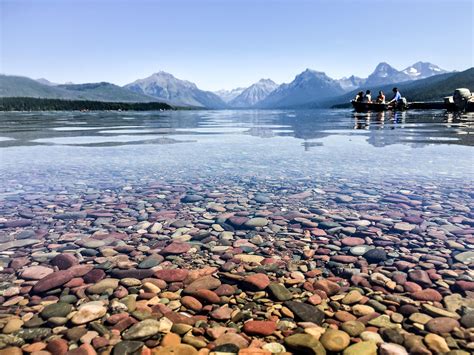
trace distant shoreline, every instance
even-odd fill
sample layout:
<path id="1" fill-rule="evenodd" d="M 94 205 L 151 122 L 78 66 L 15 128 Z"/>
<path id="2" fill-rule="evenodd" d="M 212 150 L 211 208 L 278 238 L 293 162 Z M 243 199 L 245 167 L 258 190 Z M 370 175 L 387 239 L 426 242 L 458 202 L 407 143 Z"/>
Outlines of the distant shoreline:
<path id="1" fill-rule="evenodd" d="M 74 100 L 52 99 L 41 98 L 21 97 L 4 97 L 0 99 L 0 111 L 4 112 L 17 111 L 25 112 L 32 111 L 161 111 L 189 109 L 189 108 L 178 107 L 172 106 L 166 103 L 158 102 L 112 102 L 85 100 Z"/>

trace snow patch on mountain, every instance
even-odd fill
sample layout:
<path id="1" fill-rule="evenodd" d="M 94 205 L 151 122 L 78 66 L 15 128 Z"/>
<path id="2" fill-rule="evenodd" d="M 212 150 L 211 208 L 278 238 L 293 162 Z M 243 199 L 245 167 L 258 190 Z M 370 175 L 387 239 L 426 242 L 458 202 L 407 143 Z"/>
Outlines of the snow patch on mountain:
<path id="1" fill-rule="evenodd" d="M 220 97 L 223 101 L 227 103 L 232 100 L 234 99 L 242 93 L 246 88 L 244 87 L 239 87 L 234 89 L 228 90 L 223 89 L 221 90 L 215 91 L 214 93 Z"/>
<path id="2" fill-rule="evenodd" d="M 261 79 L 256 83 L 252 85 L 246 89 L 239 95 L 229 102 L 229 105 L 232 107 L 242 108 L 251 107 L 263 100 L 272 92 L 279 86 L 270 79 Z"/>

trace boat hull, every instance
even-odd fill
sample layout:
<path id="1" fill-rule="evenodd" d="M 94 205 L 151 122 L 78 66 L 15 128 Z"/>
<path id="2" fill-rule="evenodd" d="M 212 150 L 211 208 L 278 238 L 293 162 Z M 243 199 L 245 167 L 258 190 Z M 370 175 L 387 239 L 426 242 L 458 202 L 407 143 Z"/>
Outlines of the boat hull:
<path id="1" fill-rule="evenodd" d="M 374 103 L 368 103 L 352 101 L 352 105 L 356 112 L 376 112 L 387 111 L 389 108 L 388 104 Z"/>

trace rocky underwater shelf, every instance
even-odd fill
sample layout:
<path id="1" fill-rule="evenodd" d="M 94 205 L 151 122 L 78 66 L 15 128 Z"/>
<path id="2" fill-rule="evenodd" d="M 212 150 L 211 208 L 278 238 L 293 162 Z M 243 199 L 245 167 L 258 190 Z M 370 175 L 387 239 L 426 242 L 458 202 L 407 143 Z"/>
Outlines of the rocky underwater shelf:
<path id="1" fill-rule="evenodd" d="M 465 183 L 436 184 L 427 182 L 411 183 L 395 179 L 387 182 L 303 182 L 287 184 L 241 179 L 220 181 L 210 179 L 193 181 L 149 181 L 113 188 L 86 186 L 77 189 L 59 184 L 39 192 L 12 192 L 3 189 L 0 210 L 0 354 L 204 354 L 400 354 L 468 354 L 474 352 L 474 220 L 472 210 L 472 185 Z"/>

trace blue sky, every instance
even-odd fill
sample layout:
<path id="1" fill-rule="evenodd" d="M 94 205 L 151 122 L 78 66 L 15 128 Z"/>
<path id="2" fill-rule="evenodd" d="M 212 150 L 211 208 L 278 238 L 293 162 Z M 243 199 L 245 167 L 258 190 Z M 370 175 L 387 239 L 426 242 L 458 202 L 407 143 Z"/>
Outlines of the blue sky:
<path id="1" fill-rule="evenodd" d="M 195 82 L 200 88 L 211 90 L 249 85 L 263 77 L 270 78 L 279 83 L 291 81 L 295 75 L 307 68 L 324 71 L 330 76 L 337 78 L 350 75 L 367 76 L 379 62 L 386 61 L 398 69 L 402 69 L 419 60 L 429 61 L 449 70 L 462 70 L 473 66 L 473 0 L 402 0 L 368 1 L 358 0 L 320 1 L 280 0 L 166 0 L 160 1 L 124 0 L 0 0 L 1 21 L 0 26 L 0 72 L 37 78 L 44 77 L 55 82 L 86 82 L 107 81 L 122 85 L 160 70 L 167 71 L 180 78 Z"/>

